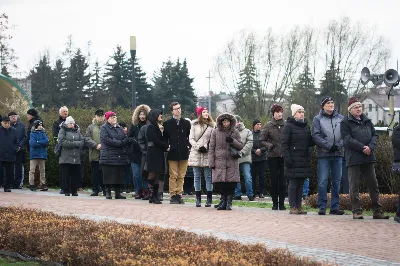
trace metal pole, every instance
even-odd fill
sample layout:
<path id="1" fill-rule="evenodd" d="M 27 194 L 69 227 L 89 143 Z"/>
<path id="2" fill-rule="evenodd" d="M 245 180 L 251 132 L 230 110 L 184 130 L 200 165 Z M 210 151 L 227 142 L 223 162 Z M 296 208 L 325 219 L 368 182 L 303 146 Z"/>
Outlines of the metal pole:
<path id="1" fill-rule="evenodd" d="M 205 77 L 209 79 L 209 85 L 208 98 L 209 112 L 211 115 L 212 110 L 211 101 L 211 78 L 212 78 L 210 74 L 210 70 L 209 69 L 209 73 L 208 77 Z"/>
<path id="2" fill-rule="evenodd" d="M 136 37 L 134 36 L 130 36 L 130 49 L 132 64 L 132 109 L 133 111 L 136 107 L 136 93 L 135 78 L 136 74 L 135 73 L 135 65 L 136 47 Z"/>
<path id="3" fill-rule="evenodd" d="M 395 121 L 394 120 L 395 113 L 394 110 L 394 98 L 393 87 L 392 87 L 389 92 L 389 110 L 390 114 L 389 114 L 391 118 L 391 124 L 390 122 L 388 130 L 389 132 L 389 136 L 391 137 L 393 132 L 394 124 Z"/>

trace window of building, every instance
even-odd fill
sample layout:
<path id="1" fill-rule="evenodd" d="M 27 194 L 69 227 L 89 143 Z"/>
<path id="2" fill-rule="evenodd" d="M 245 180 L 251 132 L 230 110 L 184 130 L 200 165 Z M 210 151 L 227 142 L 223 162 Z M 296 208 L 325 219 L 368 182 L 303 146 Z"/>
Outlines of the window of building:
<path id="1" fill-rule="evenodd" d="M 372 104 L 369 104 L 369 112 L 372 112 Z"/>

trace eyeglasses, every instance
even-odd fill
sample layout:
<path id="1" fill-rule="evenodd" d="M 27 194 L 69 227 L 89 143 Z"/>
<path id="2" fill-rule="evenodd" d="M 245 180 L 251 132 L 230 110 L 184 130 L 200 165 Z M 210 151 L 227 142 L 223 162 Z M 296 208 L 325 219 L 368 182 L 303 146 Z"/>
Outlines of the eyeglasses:
<path id="1" fill-rule="evenodd" d="M 174 112 L 176 110 L 181 110 L 181 107 L 177 107 L 179 108 L 173 108 Z"/>

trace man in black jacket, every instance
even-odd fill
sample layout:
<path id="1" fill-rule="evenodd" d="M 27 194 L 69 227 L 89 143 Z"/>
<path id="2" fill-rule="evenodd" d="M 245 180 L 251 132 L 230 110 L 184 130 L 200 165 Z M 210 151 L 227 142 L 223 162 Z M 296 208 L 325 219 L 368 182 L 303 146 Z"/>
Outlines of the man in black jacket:
<path id="1" fill-rule="evenodd" d="M 26 158 L 25 157 L 26 152 L 27 136 L 26 128 L 24 124 L 25 123 L 20 122 L 18 114 L 15 112 L 11 112 L 7 115 L 10 119 L 10 121 L 11 127 L 15 128 L 17 133 L 18 149 L 16 156 L 15 167 L 14 165 L 15 169 L 14 172 L 15 174 L 12 186 L 16 189 L 22 189 L 23 179 L 23 166 Z"/>
<path id="2" fill-rule="evenodd" d="M 353 97 L 348 100 L 348 116 L 343 119 L 341 123 L 341 132 L 344 143 L 345 150 L 346 162 L 348 169 L 348 175 L 350 186 L 350 193 L 353 215 L 353 219 L 363 219 L 362 210 L 360 206 L 359 189 L 360 173 L 364 176 L 369 190 L 372 206 L 374 211 L 373 216 L 374 219 L 388 219 L 389 217 L 385 215 L 379 202 L 379 194 L 378 183 L 376 177 L 374 164 L 377 161 L 373 152 L 377 143 L 378 137 L 371 120 L 362 113 L 362 105 L 357 98 Z"/>
<path id="3" fill-rule="evenodd" d="M 14 165 L 16 160 L 16 156 L 18 148 L 17 130 L 10 125 L 10 120 L 8 116 L 4 116 L 2 120 L 0 128 L 0 176 L 1 176 L 0 180 L 3 180 L 4 171 L 5 169 L 6 178 L 4 188 L 4 192 L 11 192 L 10 188 L 14 179 Z"/>
<path id="4" fill-rule="evenodd" d="M 59 110 L 59 118 L 55 121 L 54 122 L 52 128 L 52 133 L 54 141 L 54 143 L 57 143 L 58 136 L 60 129 L 60 127 L 61 123 L 65 122 L 66 118 L 69 116 L 69 112 L 67 107 L 66 106 L 62 106 Z M 61 170 L 59 167 L 59 182 L 61 188 L 62 186 L 62 177 Z M 62 188 L 60 191 L 60 194 L 64 194 L 64 192 Z"/>
<path id="5" fill-rule="evenodd" d="M 252 183 L 254 195 L 258 195 L 260 198 L 264 198 L 265 180 L 266 169 L 267 163 L 267 148 L 261 145 L 259 139 L 261 131 L 262 125 L 260 119 L 253 119 L 253 146 L 251 152 L 252 162 L 251 167 Z M 259 179 L 259 188 L 257 191 L 256 189 L 257 174 Z"/>
<path id="6" fill-rule="evenodd" d="M 181 117 L 181 105 L 177 102 L 172 102 L 170 105 L 170 109 L 172 113 L 173 117 L 164 123 L 164 136 L 169 144 L 169 149 L 167 158 L 169 169 L 169 187 L 171 199 L 170 204 L 185 204 L 181 197 L 183 190 L 184 177 L 185 177 L 188 164 L 189 150 L 189 137 L 191 126 L 190 122 Z"/>

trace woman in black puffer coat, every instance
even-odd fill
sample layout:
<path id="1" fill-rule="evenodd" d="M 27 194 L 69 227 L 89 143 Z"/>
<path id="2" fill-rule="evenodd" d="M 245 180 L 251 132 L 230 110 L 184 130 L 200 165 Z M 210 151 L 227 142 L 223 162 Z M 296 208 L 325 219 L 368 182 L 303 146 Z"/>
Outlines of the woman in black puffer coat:
<path id="1" fill-rule="evenodd" d="M 312 173 L 311 164 L 311 149 L 314 144 L 312 139 L 311 132 L 306 120 L 304 118 L 304 109 L 301 105 L 292 104 L 291 108 L 293 116 L 288 118 L 283 132 L 282 141 L 282 145 L 286 176 L 289 180 L 289 187 L 288 191 L 290 210 L 290 214 L 305 214 L 308 213 L 302 210 L 302 196 L 303 186 L 305 179 L 310 177 Z"/>
<path id="2" fill-rule="evenodd" d="M 117 118 L 115 112 L 110 111 L 105 114 L 106 118 L 106 122 L 100 129 L 100 140 L 101 144 L 100 157 L 100 165 L 102 166 L 103 176 L 103 184 L 105 185 L 106 199 L 111 199 L 111 186 L 114 186 L 115 190 L 115 199 L 125 199 L 125 197 L 121 195 L 122 189 L 125 183 L 125 167 L 129 162 L 126 150 L 126 148 L 130 145 L 131 139 L 127 138 L 123 128 L 117 123 Z"/>

